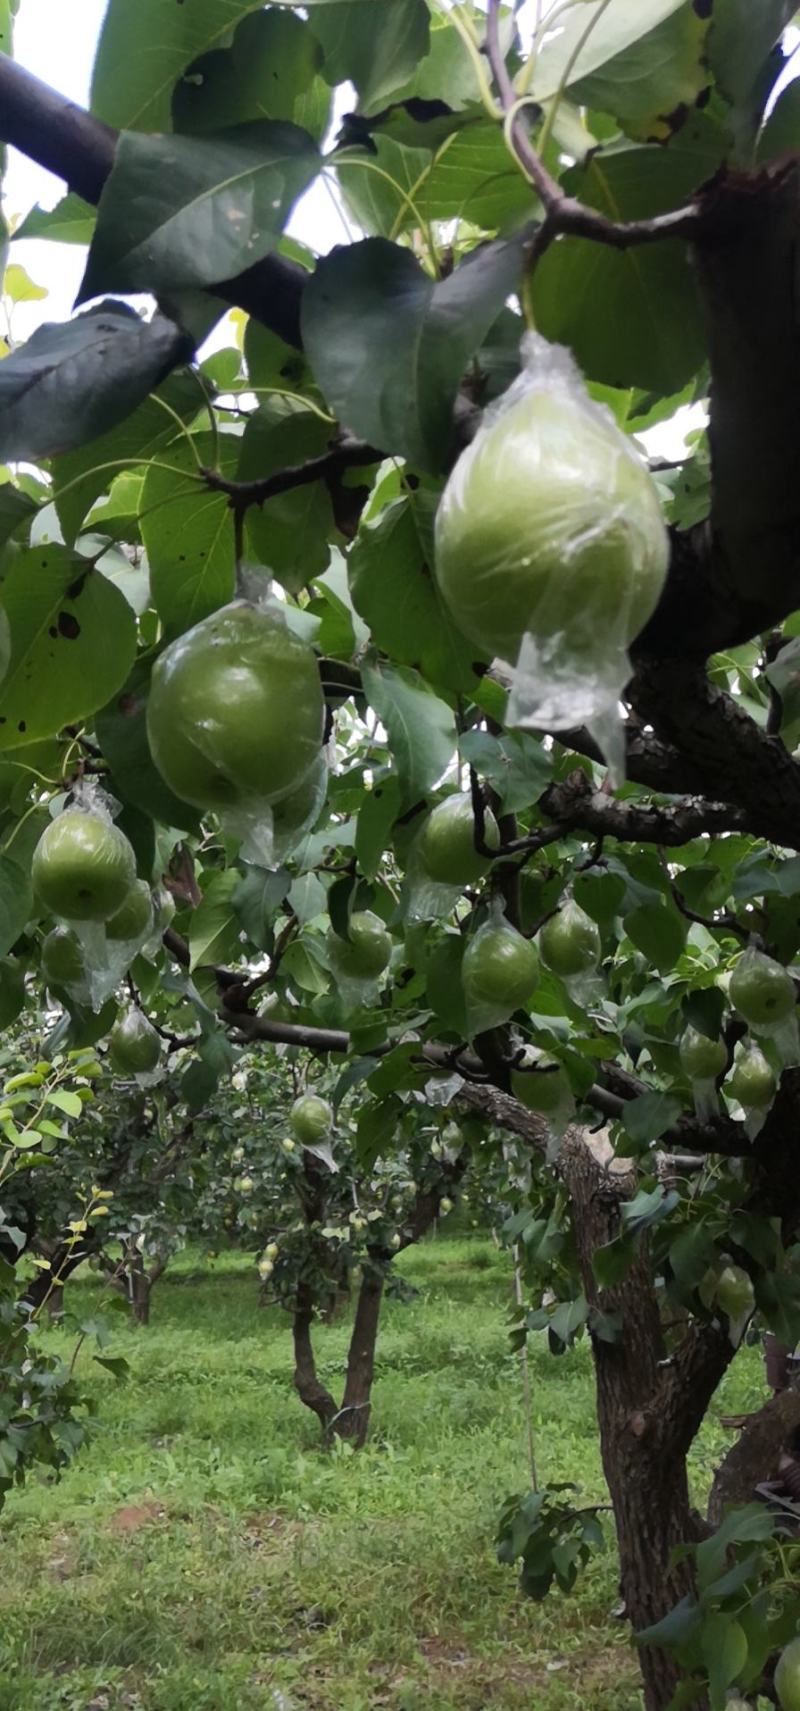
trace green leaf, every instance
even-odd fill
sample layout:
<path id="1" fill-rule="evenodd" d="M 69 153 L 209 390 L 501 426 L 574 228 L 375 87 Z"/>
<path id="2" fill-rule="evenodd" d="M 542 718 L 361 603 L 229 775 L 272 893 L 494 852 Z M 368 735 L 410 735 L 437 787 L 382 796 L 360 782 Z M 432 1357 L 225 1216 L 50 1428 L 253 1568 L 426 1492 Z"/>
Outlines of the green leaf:
<path id="1" fill-rule="evenodd" d="M 704 1618 L 700 1640 L 702 1652 L 708 1672 L 710 1693 L 710 1711 L 724 1711 L 727 1695 L 727 1688 L 736 1680 L 747 1661 L 748 1647 L 746 1635 L 736 1618 L 727 1612 L 708 1612 Z"/>
<path id="2" fill-rule="evenodd" d="M 413 802 L 424 796 L 443 775 L 455 751 L 457 738 L 453 710 L 431 692 L 416 672 L 376 659 L 362 665 L 362 679 L 367 699 L 385 726 L 405 803 Z"/>
<path id="3" fill-rule="evenodd" d="M 24 268 L 18 264 L 12 263 L 6 267 L 2 282 L 3 295 L 8 296 L 14 304 L 44 300 L 49 294 L 47 288 L 35 283 Z"/>
<path id="4" fill-rule="evenodd" d="M 391 0 L 391 4 L 372 5 L 365 14 L 363 0 L 340 0 L 319 11 L 313 20 L 314 31 L 324 50 L 323 74 L 332 87 L 350 81 L 356 87 L 360 112 L 373 111 L 386 104 L 414 72 L 429 49 L 429 13 L 425 0 Z"/>
<path id="5" fill-rule="evenodd" d="M 364 232 L 374 236 L 390 238 L 414 225 L 421 218 L 421 209 L 416 194 L 422 176 L 433 165 L 433 158 L 427 149 L 410 148 L 381 133 L 374 140 L 340 149 L 331 157 L 347 208 Z"/>
<path id="6" fill-rule="evenodd" d="M 26 493 L 14 485 L 11 480 L 0 482 L 0 547 L 4 546 L 17 530 L 30 521 L 37 512 L 36 502 Z"/>
<path id="7" fill-rule="evenodd" d="M 29 875 L 7 855 L 0 855 L 0 955 L 4 956 L 10 951 L 26 925 L 32 910 L 32 893 Z"/>
<path id="8" fill-rule="evenodd" d="M 400 809 L 401 794 L 399 784 L 396 778 L 390 776 L 377 780 L 364 796 L 358 813 L 355 842 L 356 858 L 362 874 L 369 879 L 374 879 L 378 873 L 383 852 L 387 845 L 392 827 Z"/>
<path id="9" fill-rule="evenodd" d="M 141 534 L 149 558 L 151 597 L 169 635 L 179 634 L 232 599 L 235 591 L 235 541 L 233 519 L 225 494 L 206 489 L 197 479 L 197 464 L 192 448 L 183 437 L 170 446 L 165 468 L 155 463 L 148 469 L 141 493 Z M 218 441 L 218 469 L 229 477 L 235 473 L 242 443 L 236 436 L 222 434 Z M 217 445 L 211 433 L 194 436 L 193 444 L 202 463 L 212 463 Z"/>
<path id="10" fill-rule="evenodd" d="M 661 1647 L 682 1647 L 692 1638 L 702 1620 L 702 1614 L 695 1600 L 687 1595 L 663 1618 L 655 1624 L 635 1634 L 634 1638 L 637 1645 L 653 1645 Z"/>
<path id="11" fill-rule="evenodd" d="M 786 1272 L 761 1275 L 756 1279 L 755 1290 L 757 1304 L 769 1328 L 788 1348 L 794 1348 L 800 1337 L 800 1276 Z"/>
<path id="12" fill-rule="evenodd" d="M 349 586 L 355 608 L 370 629 L 375 644 L 399 663 L 413 666 L 434 683 L 440 683 L 451 689 L 468 691 L 474 681 L 475 647 L 458 631 L 441 599 L 433 574 L 433 522 L 438 496 L 419 490 L 414 495 L 405 495 L 384 508 L 375 520 L 361 525 L 348 559 Z"/>
<path id="13" fill-rule="evenodd" d="M 364 1171 L 371 1171 L 378 1158 L 391 1149 L 398 1121 L 403 1109 L 399 1099 L 392 1094 L 383 1099 L 366 1101 L 360 1108 L 357 1120 L 356 1151 L 359 1163 Z"/>
<path id="14" fill-rule="evenodd" d="M 474 767 L 481 777 L 488 780 L 498 793 L 501 808 L 507 813 L 517 813 L 535 803 L 552 777 L 553 756 L 544 749 L 541 740 L 522 732 L 513 732 L 498 739 L 485 732 L 473 731 L 466 732 L 459 742 L 461 757 Z"/>
<path id="15" fill-rule="evenodd" d="M 330 93 L 318 75 L 323 57 L 321 48 L 309 25 L 295 14 L 273 8 L 248 15 L 240 22 L 230 46 L 217 48 L 195 60 L 176 86 L 171 100 L 175 130 L 192 134 L 218 130 L 245 121 L 265 119 L 293 122 L 320 139 L 327 128 L 330 109 Z"/>
<path id="16" fill-rule="evenodd" d="M 202 137 L 122 135 L 99 205 L 97 225 L 78 299 L 83 302 L 102 291 L 127 292 L 141 290 L 160 292 L 195 289 L 235 276 L 273 249 L 296 200 L 320 169 L 320 154 L 311 136 L 295 125 L 274 121 L 253 121 Z"/>
<path id="17" fill-rule="evenodd" d="M 625 883 L 618 874 L 586 872 L 576 875 L 573 884 L 573 896 L 587 914 L 601 926 L 606 926 L 618 915 L 625 895 Z"/>
<path id="18" fill-rule="evenodd" d="M 680 1200 L 677 1191 L 666 1191 L 660 1183 L 651 1191 L 641 1190 L 629 1201 L 623 1202 L 620 1215 L 622 1227 L 626 1234 L 635 1238 L 661 1223 L 672 1212 Z"/>
<path id="19" fill-rule="evenodd" d="M 800 86 L 795 79 L 782 91 L 759 137 L 757 149 L 757 160 L 759 164 L 764 164 L 787 152 L 793 152 L 800 148 Z"/>
<path id="20" fill-rule="evenodd" d="M 58 459 L 54 471 L 56 508 L 65 538 L 71 544 L 95 500 L 108 489 L 125 463 L 131 463 L 139 471 L 151 456 L 181 435 L 175 420 L 175 413 L 183 423 L 196 415 L 200 402 L 198 381 L 189 370 L 169 376 L 164 384 L 115 427 L 87 445 Z"/>
<path id="21" fill-rule="evenodd" d="M 256 562 L 264 566 L 290 593 L 299 593 L 312 579 L 326 569 L 330 555 L 329 540 L 337 534 L 329 489 L 321 480 L 280 495 L 246 512 L 246 532 Z M 241 446 L 237 480 L 262 479 L 286 467 L 298 465 L 324 453 L 329 446 L 332 427 L 317 414 L 292 401 L 274 400 L 249 418 Z"/>
<path id="22" fill-rule="evenodd" d="M 44 210 L 36 204 L 13 233 L 13 240 L 47 238 L 52 241 L 87 245 L 91 242 L 96 219 L 96 209 L 75 193 L 70 192 L 51 210 Z"/>
<path id="23" fill-rule="evenodd" d="M 123 421 L 171 369 L 183 361 L 188 351 L 183 333 L 160 313 L 148 323 L 124 304 L 102 304 L 62 325 L 45 323 L 21 346 L 0 362 L 0 460 L 35 461 L 79 447 Z"/>
<path id="24" fill-rule="evenodd" d="M 626 1276 L 635 1257 L 636 1249 L 632 1238 L 619 1236 L 596 1250 L 592 1257 L 592 1270 L 600 1288 L 612 1288 Z"/>
<path id="25" fill-rule="evenodd" d="M 721 93 L 736 109 L 747 105 L 762 76 L 764 64 L 796 10 L 796 0 L 764 0 L 755 8 L 746 0 L 714 0 L 709 41 L 709 63 Z"/>
<path id="26" fill-rule="evenodd" d="M 573 5 L 559 21 L 559 29 L 550 34 L 539 54 L 532 90 L 539 99 L 547 99 L 559 90 L 564 73 L 568 71 L 568 87 L 620 55 L 684 5 L 684 0 L 636 0 L 635 6 L 606 5 L 602 0 L 584 0 L 583 4 Z M 585 34 L 586 41 L 576 59 L 575 52 Z"/>
<path id="27" fill-rule="evenodd" d="M 681 1101 L 672 1095 L 649 1091 L 626 1103 L 621 1119 L 625 1132 L 634 1143 L 641 1146 L 658 1139 L 673 1126 L 681 1114 L 682 1108 Z"/>
<path id="28" fill-rule="evenodd" d="M 570 86 L 572 96 L 580 105 L 610 113 L 623 122 L 626 132 L 645 141 L 668 141 L 673 131 L 685 122 L 687 111 L 694 107 L 710 83 L 706 54 L 709 19 L 692 4 L 684 4 L 621 53 L 606 61 L 598 71 Z"/>
<path id="29" fill-rule="evenodd" d="M 453 407 L 462 373 L 518 281 L 521 252 L 517 243 L 487 244 L 445 280 L 434 284 L 409 252 L 381 239 L 369 239 L 334 252 L 321 261 L 303 296 L 303 337 L 317 378 L 336 415 L 354 432 L 387 452 L 400 454 L 423 467 L 438 471 L 450 449 Z"/>
<path id="30" fill-rule="evenodd" d="M 687 1022 L 699 1032 L 712 1039 L 719 1038 L 725 1007 L 725 996 L 716 986 L 686 993 L 682 1001 L 682 1012 Z"/>
<path id="31" fill-rule="evenodd" d="M 66 1090 L 56 1089 L 46 1094 L 46 1103 L 59 1110 L 68 1117 L 73 1119 L 79 1117 L 83 1108 L 81 1100 L 77 1094 Z"/>
<path id="32" fill-rule="evenodd" d="M 107 1370 L 118 1382 L 124 1382 L 128 1379 L 130 1372 L 130 1364 L 124 1357 L 93 1355 L 93 1359 L 95 1363 Z"/>
<path id="33" fill-rule="evenodd" d="M 624 918 L 625 931 L 632 942 L 655 966 L 661 973 L 668 973 L 673 969 L 684 948 L 688 923 L 666 902 L 654 903 L 638 907 Z"/>
<path id="34" fill-rule="evenodd" d="M 510 231 L 532 217 L 531 188 L 519 170 L 506 147 L 501 127 L 485 118 L 465 124 L 438 153 L 427 176 L 414 197 L 415 204 L 428 220 L 464 219 L 488 232 Z"/>
<path id="35" fill-rule="evenodd" d="M 250 867 L 233 894 L 233 908 L 240 923 L 252 944 L 258 949 L 263 951 L 270 948 L 273 940 L 273 924 L 276 913 L 288 893 L 290 882 L 290 876 L 285 869 L 271 871 Z"/>
<path id="36" fill-rule="evenodd" d="M 28 549 L 16 558 L 2 586 L 2 603 L 10 638 L 10 662 L 0 685 L 0 749 L 12 749 L 52 734 L 102 707 L 128 677 L 136 652 L 136 621 L 124 596 L 98 572 L 62 545 Z"/>
<path id="37" fill-rule="evenodd" d="M 190 969 L 226 961 L 238 950 L 240 926 L 233 901 L 241 882 L 241 876 L 236 869 L 230 868 L 212 874 L 204 884 L 204 894 L 201 902 L 191 914 L 187 936 L 190 949 Z"/>
<path id="38" fill-rule="evenodd" d="M 640 386 L 662 393 L 675 393 L 698 370 L 705 357 L 705 341 L 696 291 L 684 243 L 666 242 L 619 252 L 589 240 L 568 238 L 549 248 L 534 277 L 536 324 L 547 338 L 569 344 L 589 378 L 617 387 Z M 615 144 L 594 153 L 584 168 L 571 169 L 564 177 L 564 189 L 615 221 L 648 217 L 679 207 L 716 168 L 725 146 L 725 133 L 704 116 L 696 116 L 666 148 Z"/>
<path id="39" fill-rule="evenodd" d="M 198 812 L 174 795 L 162 778 L 151 758 L 146 728 L 146 711 L 150 680 L 151 660 L 139 660 L 120 691 L 98 714 L 95 723 L 97 738 L 111 768 L 115 793 L 128 803 L 167 826 L 196 831 L 198 826 Z"/>
<path id="40" fill-rule="evenodd" d="M 433 946 L 426 961 L 426 984 L 428 1001 L 435 1014 L 446 1029 L 461 1039 L 467 1038 L 468 1028 L 466 1007 L 461 978 L 461 968 L 466 942 L 462 934 L 448 933 Z"/>

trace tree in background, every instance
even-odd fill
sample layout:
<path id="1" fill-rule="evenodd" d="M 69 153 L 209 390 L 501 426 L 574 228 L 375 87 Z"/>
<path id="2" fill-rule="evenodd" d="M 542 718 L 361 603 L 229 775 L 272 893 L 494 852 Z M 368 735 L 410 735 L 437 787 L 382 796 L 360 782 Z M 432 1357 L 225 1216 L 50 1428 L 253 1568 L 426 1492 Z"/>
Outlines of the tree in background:
<path id="1" fill-rule="evenodd" d="M 772 106 L 791 0 L 583 0 L 535 8 L 533 38 L 520 8 L 403 0 L 277 6 L 108 1 L 87 115 L 0 59 L 0 136 L 67 178 L 68 195 L 52 213 L 34 209 L 13 235 L 90 244 L 80 315 L 41 329 L 0 363 L 2 568 L 0 947 L 15 989 L 46 990 L 61 1012 L 50 1053 L 107 1042 L 114 1071 L 146 1088 L 168 1083 L 189 1119 L 225 1085 L 239 1050 L 286 1046 L 333 1061 L 358 1105 L 359 1156 L 394 1157 L 413 1100 L 460 1101 L 526 1147 L 577 1265 L 561 1330 L 585 1323 L 596 1363 L 598 1418 L 627 1612 L 641 1649 L 647 1711 L 755 1691 L 784 1645 L 776 1683 L 789 1706 L 796 1618 L 778 1544 L 728 1565 L 769 1514 L 705 1535 L 792 1451 L 800 1394 L 791 1387 L 749 1421 L 714 1482 L 709 1521 L 691 1510 L 685 1457 L 748 1326 L 765 1325 L 789 1348 L 800 1333 L 797 979 L 800 797 L 797 739 L 799 344 L 794 305 L 800 134 L 795 84 Z M 322 260 L 284 235 L 292 204 L 320 174 L 333 188 L 349 239 Z M 675 466 L 644 468 L 641 434 L 693 403 L 705 422 Z M 232 305 L 228 346 L 196 356 L 206 334 Z M 333 91 L 353 86 L 352 111 L 329 137 Z M 124 299 L 145 290 L 158 310 L 142 318 Z M 598 1116 L 608 1122 L 607 1146 L 586 1142 Z M 30 289 L 12 259 L 7 297 Z M 573 1565 L 592 1542 L 574 1534 Z"/>

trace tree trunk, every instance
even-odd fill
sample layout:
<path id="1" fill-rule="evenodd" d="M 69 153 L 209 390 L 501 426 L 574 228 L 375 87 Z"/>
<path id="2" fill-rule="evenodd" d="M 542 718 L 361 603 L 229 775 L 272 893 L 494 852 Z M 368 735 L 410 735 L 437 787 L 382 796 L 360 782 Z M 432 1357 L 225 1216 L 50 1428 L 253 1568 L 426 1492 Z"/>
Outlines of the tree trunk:
<path id="1" fill-rule="evenodd" d="M 325 1433 L 329 1430 L 331 1422 L 337 1414 L 337 1407 L 333 1397 L 318 1378 L 311 1335 L 314 1312 L 312 1293 L 308 1285 L 302 1283 L 298 1286 L 297 1301 L 293 1318 L 293 1334 L 295 1367 L 293 1383 L 301 1401 L 316 1414 Z"/>
<path id="2" fill-rule="evenodd" d="M 367 1267 L 363 1272 L 348 1355 L 347 1373 L 342 1408 L 333 1426 L 337 1435 L 351 1440 L 356 1448 L 362 1447 L 367 1438 L 371 1409 L 371 1393 L 374 1376 L 375 1353 L 384 1283 L 383 1273 Z"/>
<path id="3" fill-rule="evenodd" d="M 719 1527 L 727 1508 L 746 1504 L 753 1501 L 757 1484 L 775 1479 L 782 1472 L 782 1461 L 791 1455 L 800 1426 L 800 1390 L 788 1389 L 777 1393 L 757 1412 L 751 1416 L 715 1474 L 708 1506 L 708 1521 L 713 1528 Z"/>
<path id="4" fill-rule="evenodd" d="M 673 1548 L 697 1537 L 701 1524 L 690 1508 L 685 1456 L 710 1399 L 733 1351 L 718 1327 L 691 1327 L 677 1350 L 668 1356 L 646 1243 L 642 1239 L 632 1266 L 620 1283 L 600 1291 L 591 1262 L 598 1249 L 619 1234 L 619 1204 L 630 1194 L 630 1178 L 609 1168 L 594 1154 L 581 1135 L 566 1140 L 560 1166 L 572 1196 L 584 1291 L 591 1306 L 618 1315 L 622 1326 L 615 1342 L 592 1337 L 603 1467 L 613 1506 L 619 1553 L 621 1590 L 634 1634 L 657 1622 L 694 1588 L 690 1562 L 671 1563 Z M 646 1711 L 667 1711 L 679 1681 L 679 1670 L 670 1654 L 646 1645 L 639 1651 Z"/>

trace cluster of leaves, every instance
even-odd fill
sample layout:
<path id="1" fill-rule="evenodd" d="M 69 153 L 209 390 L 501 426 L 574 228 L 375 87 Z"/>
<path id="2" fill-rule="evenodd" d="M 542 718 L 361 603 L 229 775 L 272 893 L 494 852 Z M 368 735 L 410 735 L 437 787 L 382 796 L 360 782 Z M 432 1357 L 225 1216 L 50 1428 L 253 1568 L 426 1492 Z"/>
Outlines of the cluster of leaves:
<path id="1" fill-rule="evenodd" d="M 577 1491 L 573 1484 L 558 1484 L 509 1498 L 503 1506 L 499 1520 L 497 1555 L 502 1564 L 512 1566 L 519 1562 L 520 1586 L 525 1595 L 537 1600 L 546 1596 L 554 1582 L 564 1592 L 571 1592 L 581 1570 L 589 1561 L 593 1552 L 603 1547 L 604 1540 L 596 1506 L 577 1509 L 566 1494 Z"/>
<path id="2" fill-rule="evenodd" d="M 722 1711 L 736 1693 L 747 1694 L 758 1690 L 768 1660 L 795 1637 L 797 1621 L 796 1594 L 799 1550 L 795 1530 L 761 1504 L 731 1510 L 715 1533 L 699 1545 L 680 1549 L 695 1561 L 697 1596 L 684 1598 L 662 1622 L 637 1636 L 639 1644 L 666 1647 L 678 1657 L 686 1676 L 674 1699 L 675 1711 L 694 1702 L 699 1691 L 707 1692 L 710 1711 Z"/>

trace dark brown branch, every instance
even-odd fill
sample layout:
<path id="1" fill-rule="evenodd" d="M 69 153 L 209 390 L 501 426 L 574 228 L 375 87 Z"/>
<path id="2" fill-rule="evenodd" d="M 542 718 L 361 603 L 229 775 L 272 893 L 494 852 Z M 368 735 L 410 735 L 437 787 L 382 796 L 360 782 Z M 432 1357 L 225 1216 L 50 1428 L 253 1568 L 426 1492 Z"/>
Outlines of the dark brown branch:
<path id="1" fill-rule="evenodd" d="M 535 238 L 536 258 L 559 235 L 583 237 L 620 249 L 676 237 L 690 237 L 697 231 L 701 218 L 700 207 L 694 204 L 647 219 L 627 222 L 616 222 L 565 194 L 557 180 L 550 174 L 532 143 L 522 118 L 519 114 L 511 125 L 510 135 L 517 158 L 539 197 L 545 211 L 545 220 Z M 499 38 L 500 0 L 489 0 L 486 30 L 486 50 L 505 114 L 509 114 L 516 105 L 518 97 L 508 73 Z"/>
<path id="2" fill-rule="evenodd" d="M 671 895 L 677 909 L 688 921 L 702 926 L 710 931 L 725 930 L 738 937 L 743 944 L 749 943 L 751 936 L 750 931 L 741 925 L 734 914 L 729 911 L 720 911 L 716 917 L 706 917 L 693 910 L 686 904 L 676 880 L 672 876 L 663 850 L 658 851 L 660 863 L 670 889 Z"/>
<path id="3" fill-rule="evenodd" d="M 542 799 L 543 810 L 562 826 L 575 830 L 585 830 L 596 835 L 610 835 L 623 841 L 649 842 L 677 848 L 702 834 L 714 834 L 724 831 L 750 829 L 745 811 L 727 802 L 712 801 L 699 797 L 688 797 L 664 805 L 619 802 L 595 787 L 582 770 L 577 770 L 561 783 L 550 787 Z"/>
<path id="4" fill-rule="evenodd" d="M 300 465 L 287 467 L 263 478 L 242 482 L 229 479 L 216 470 L 206 468 L 199 471 L 209 488 L 228 495 L 233 509 L 243 510 L 252 506 L 259 506 L 276 496 L 316 481 L 336 477 L 349 468 L 364 466 L 380 462 L 384 454 L 365 442 L 346 439 L 332 446 L 330 450 Z"/>
<path id="5" fill-rule="evenodd" d="M 718 1527 L 729 1507 L 743 1505 L 752 1500 L 757 1484 L 778 1476 L 782 1456 L 790 1446 L 793 1435 L 800 1429 L 800 1390 L 789 1389 L 768 1400 L 761 1409 L 750 1417 L 739 1437 L 723 1460 L 716 1473 L 709 1498 L 708 1519 L 711 1526 Z"/>
<path id="6" fill-rule="evenodd" d="M 114 162 L 118 133 L 40 81 L 6 55 L 0 55 L 0 139 L 65 180 L 69 187 L 91 204 L 97 204 Z M 302 267 L 276 255 L 269 255 L 235 278 L 213 286 L 213 293 L 232 305 L 242 308 L 293 346 L 301 348 L 300 306 L 303 287 L 308 275 Z"/>

